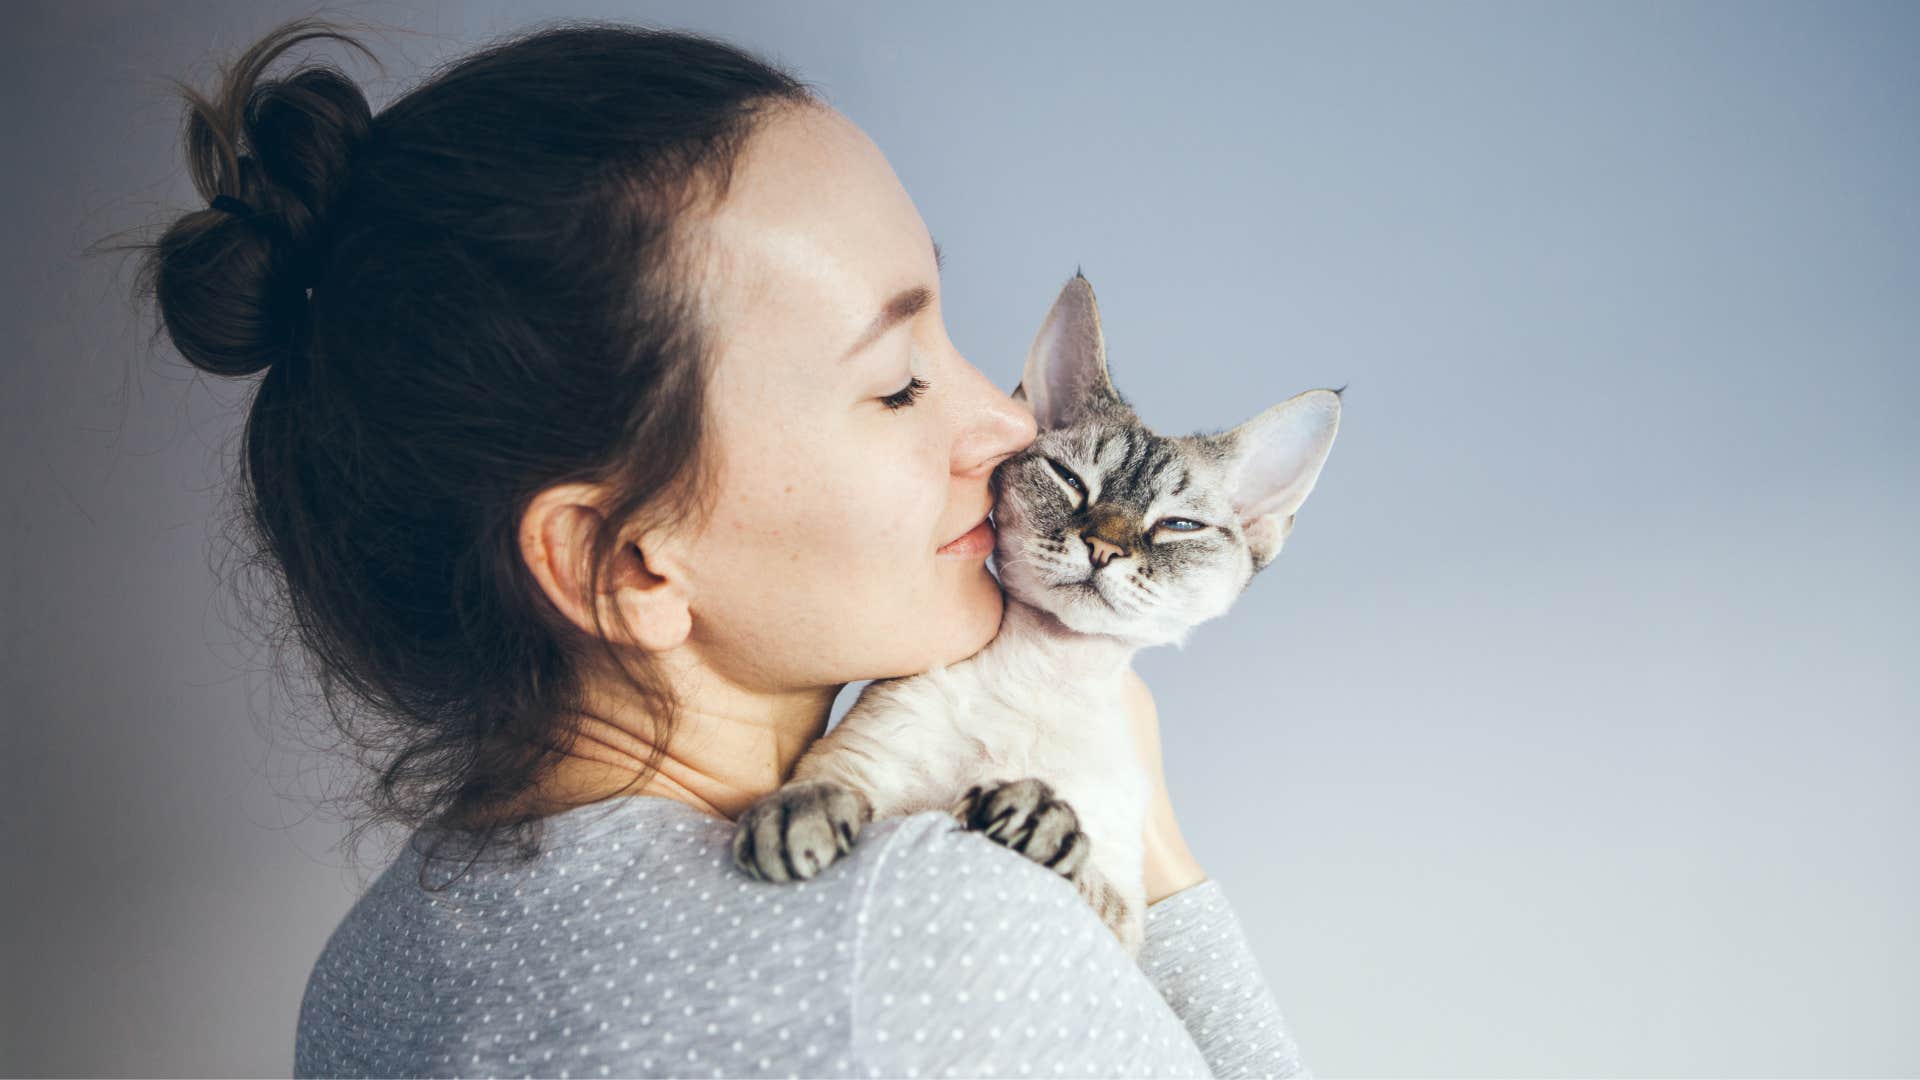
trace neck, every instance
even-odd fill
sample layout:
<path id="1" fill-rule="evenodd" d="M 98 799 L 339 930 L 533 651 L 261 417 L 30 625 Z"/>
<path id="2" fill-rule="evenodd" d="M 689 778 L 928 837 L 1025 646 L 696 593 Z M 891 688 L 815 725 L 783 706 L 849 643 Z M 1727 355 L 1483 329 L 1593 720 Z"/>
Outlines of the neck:
<path id="1" fill-rule="evenodd" d="M 1070 628 L 1056 616 L 1009 594 L 996 642 L 1019 642 L 1021 653 L 1032 657 L 1049 670 L 1064 678 L 1081 679 L 1117 678 L 1128 669 L 1135 654 L 1143 647 L 1139 644 L 1116 636 L 1087 633 Z"/>
<path id="2" fill-rule="evenodd" d="M 651 773 L 645 766 L 660 736 L 658 716 L 644 700 L 636 699 L 622 680 L 597 680 L 579 717 L 580 733 L 565 757 L 551 767 L 535 787 L 505 809 L 516 814 L 530 810 L 544 816 L 618 796 L 644 795 L 675 799 L 715 817 L 733 820 L 759 799 L 780 787 L 801 755 L 824 733 L 838 686 L 812 687 L 784 694 L 757 693 L 735 685 L 700 665 L 668 664 L 676 701 L 673 728 Z"/>

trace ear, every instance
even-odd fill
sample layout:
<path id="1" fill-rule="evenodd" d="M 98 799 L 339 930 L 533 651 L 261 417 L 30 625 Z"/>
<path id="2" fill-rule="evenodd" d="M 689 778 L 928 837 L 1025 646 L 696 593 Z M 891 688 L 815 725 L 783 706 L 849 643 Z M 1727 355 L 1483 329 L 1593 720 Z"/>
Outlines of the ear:
<path id="1" fill-rule="evenodd" d="M 1068 426 L 1085 417 L 1091 406 L 1103 401 L 1123 405 L 1109 378 L 1098 309 L 1090 283 L 1076 270 L 1076 276 L 1065 285 L 1049 312 L 1030 349 L 1020 383 L 1011 397 L 1029 402 L 1041 431 Z"/>
<path id="2" fill-rule="evenodd" d="M 1341 398 L 1336 391 L 1314 389 L 1298 394 L 1221 436 L 1234 456 L 1230 497 L 1252 550 L 1256 570 L 1264 567 L 1277 555 L 1292 526 L 1292 518 L 1312 490 L 1329 453 L 1338 428 Z"/>
<path id="3" fill-rule="evenodd" d="M 519 540 L 522 555 L 550 603 L 582 633 L 651 652 L 667 651 L 685 642 L 691 630 L 690 596 L 674 546 L 664 531 L 620 538 L 595 597 L 585 597 L 590 575 L 586 561 L 593 532 L 601 525 L 600 489 L 584 484 L 562 484 L 540 491 L 522 517 Z M 594 626 L 595 607 L 603 627 Z"/>

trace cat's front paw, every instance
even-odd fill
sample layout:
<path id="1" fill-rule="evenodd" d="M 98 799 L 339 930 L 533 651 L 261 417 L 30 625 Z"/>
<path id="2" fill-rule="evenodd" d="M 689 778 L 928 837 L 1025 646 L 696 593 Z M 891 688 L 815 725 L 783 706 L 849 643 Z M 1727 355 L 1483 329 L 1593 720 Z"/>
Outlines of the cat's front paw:
<path id="1" fill-rule="evenodd" d="M 1052 787 L 1038 778 L 1033 777 L 971 787 L 950 812 L 966 829 L 980 832 L 989 838 L 1071 878 L 1088 857 L 1091 839 L 1080 831 L 1077 815 L 1066 801 L 1055 797 Z"/>
<path id="2" fill-rule="evenodd" d="M 850 850 L 861 830 L 872 821 L 872 804 L 863 793 L 830 781 L 814 780 L 787 784 L 753 804 L 739 819 L 731 850 L 735 864 L 757 880 L 783 882 L 811 878 Z"/>

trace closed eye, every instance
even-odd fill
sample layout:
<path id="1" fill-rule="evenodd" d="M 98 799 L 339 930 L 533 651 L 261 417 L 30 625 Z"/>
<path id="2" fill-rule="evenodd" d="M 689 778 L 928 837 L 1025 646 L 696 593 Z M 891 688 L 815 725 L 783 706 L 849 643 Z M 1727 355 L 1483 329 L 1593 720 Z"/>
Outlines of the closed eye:
<path id="1" fill-rule="evenodd" d="M 900 390 L 877 399 L 890 410 L 897 410 L 911 406 L 929 386 L 928 382 L 914 375 Z"/>

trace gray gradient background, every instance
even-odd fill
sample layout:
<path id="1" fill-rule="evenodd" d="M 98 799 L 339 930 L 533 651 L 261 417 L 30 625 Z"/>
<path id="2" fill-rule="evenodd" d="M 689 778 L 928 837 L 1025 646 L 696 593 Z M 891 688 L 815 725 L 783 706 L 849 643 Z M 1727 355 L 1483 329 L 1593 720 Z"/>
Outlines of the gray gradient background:
<path id="1" fill-rule="evenodd" d="M 1170 786 L 1200 862 L 1229 889 L 1307 1057 L 1325 1075 L 1871 1076 L 1920 1073 L 1920 879 L 1914 551 L 1920 276 L 1920 6 L 1839 5 L 995 6 L 385 3 L 337 8 L 419 32 L 372 39 L 393 77 L 342 55 L 381 106 L 428 65 L 543 17 L 639 19 L 718 32 L 796 67 L 888 153 L 948 257 L 946 309 L 954 341 L 1007 387 L 1047 305 L 1078 263 L 1099 290 L 1115 377 L 1161 431 L 1225 426 L 1302 389 L 1349 384 L 1342 435 L 1283 555 L 1228 617 L 1139 663 L 1161 700 Z M 78 254 L 92 240 L 197 205 L 182 168 L 168 75 L 195 81 L 300 5 L 174 1 L 5 7 L 10 154 L 0 469 L 4 469 L 5 933 L 0 1070 L 29 1073 L 284 1074 L 308 965 L 362 883 L 333 846 L 341 824 L 309 809 L 331 766 L 295 742 L 214 577 L 216 512 L 247 387 L 191 378 L 126 299 L 130 267 Z"/>

